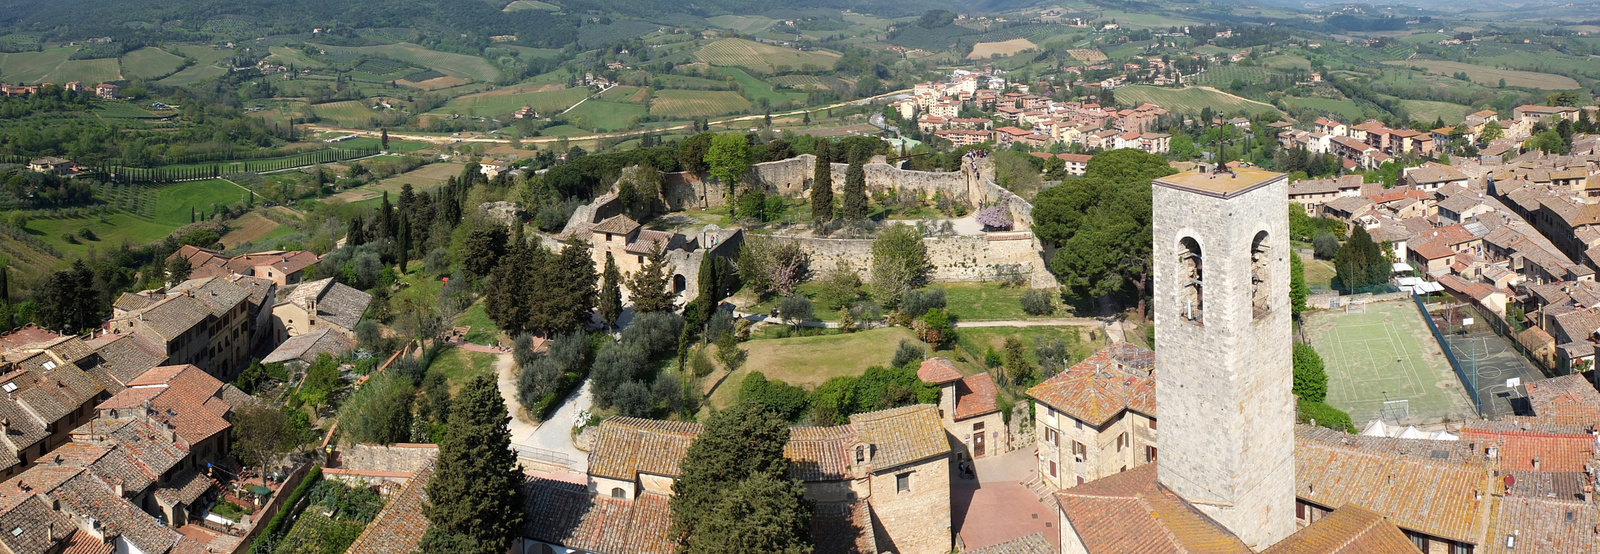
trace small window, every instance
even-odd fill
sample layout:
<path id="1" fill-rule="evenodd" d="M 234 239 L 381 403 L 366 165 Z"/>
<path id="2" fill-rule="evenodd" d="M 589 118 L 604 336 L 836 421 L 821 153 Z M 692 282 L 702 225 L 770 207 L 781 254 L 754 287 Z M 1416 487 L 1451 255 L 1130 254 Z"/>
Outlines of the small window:
<path id="1" fill-rule="evenodd" d="M 911 472 L 896 474 L 896 486 L 897 492 L 905 493 L 906 492 L 910 492 L 910 478 Z"/>
<path id="2" fill-rule="evenodd" d="M 615 499 L 626 499 L 626 493 L 623 488 L 618 487 L 614 487 L 611 491 L 611 497 Z"/>
<path id="3" fill-rule="evenodd" d="M 13 382 L 8 382 L 0 385 L 0 389 L 2 389 L 8 393 L 16 391 L 19 387 Z"/>
<path id="4" fill-rule="evenodd" d="M 865 459 L 865 450 L 864 446 L 857 446 L 855 450 L 855 458 L 857 463 L 864 463 Z"/>
<path id="5" fill-rule="evenodd" d="M 1148 428 L 1152 430 L 1157 430 L 1157 422 L 1155 418 L 1151 418 L 1147 420 L 1148 422 Z"/>
<path id="6" fill-rule="evenodd" d="M 1076 461 L 1080 462 L 1085 461 L 1087 449 L 1085 445 L 1077 441 L 1073 441 L 1073 453 Z"/>
<path id="7" fill-rule="evenodd" d="M 1146 446 L 1146 463 L 1155 463 L 1157 460 L 1157 447 L 1153 446 Z"/>
<path id="8" fill-rule="evenodd" d="M 985 426 L 984 422 L 975 422 L 972 428 L 974 432 L 980 432 L 984 430 Z"/>
<path id="9" fill-rule="evenodd" d="M 1076 427 L 1077 430 L 1083 430 L 1084 426 L 1082 421 L 1078 420 L 1074 420 Z"/>
<path id="10" fill-rule="evenodd" d="M 1305 519 L 1305 504 L 1297 502 L 1296 505 L 1296 518 L 1303 520 Z"/>
<path id="11" fill-rule="evenodd" d="M 1082 485 L 1085 483 L 1085 479 L 1081 476 L 1076 477 L 1076 481 L 1078 485 Z"/>
<path id="12" fill-rule="evenodd" d="M 1053 477 L 1057 477 L 1057 465 L 1056 461 L 1052 460 L 1048 464 L 1049 470 L 1049 474 Z"/>

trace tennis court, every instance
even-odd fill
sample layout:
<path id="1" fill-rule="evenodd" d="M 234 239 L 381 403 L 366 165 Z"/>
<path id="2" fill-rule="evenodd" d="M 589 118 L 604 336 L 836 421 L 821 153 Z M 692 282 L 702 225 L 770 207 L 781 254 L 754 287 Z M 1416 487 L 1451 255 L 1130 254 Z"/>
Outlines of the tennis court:
<path id="1" fill-rule="evenodd" d="M 1361 311 L 1329 310 L 1309 314 L 1305 319 L 1303 331 L 1307 339 L 1323 358 L 1329 380 L 1327 403 L 1348 412 L 1357 428 L 1374 418 L 1382 417 L 1392 423 L 1419 424 L 1475 417 L 1473 406 L 1415 305 L 1409 301 L 1390 301 L 1363 305 Z"/>

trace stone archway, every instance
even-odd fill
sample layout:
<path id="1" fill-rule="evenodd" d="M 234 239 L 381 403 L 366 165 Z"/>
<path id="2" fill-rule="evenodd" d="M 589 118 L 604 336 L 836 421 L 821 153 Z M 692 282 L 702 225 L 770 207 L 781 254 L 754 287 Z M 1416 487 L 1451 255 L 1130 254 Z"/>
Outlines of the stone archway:
<path id="1" fill-rule="evenodd" d="M 672 280 L 674 293 L 681 294 L 687 289 L 687 279 L 681 274 L 674 274 Z"/>

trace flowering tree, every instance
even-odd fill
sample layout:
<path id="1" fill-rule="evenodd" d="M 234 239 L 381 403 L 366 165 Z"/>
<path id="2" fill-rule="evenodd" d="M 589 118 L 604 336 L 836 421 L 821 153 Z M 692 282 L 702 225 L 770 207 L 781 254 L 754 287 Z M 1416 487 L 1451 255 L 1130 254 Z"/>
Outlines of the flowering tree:
<path id="1" fill-rule="evenodd" d="M 978 211 L 975 217 L 978 222 L 983 225 L 985 230 L 992 231 L 999 231 L 1010 230 L 1013 225 L 1013 217 L 1004 200 L 984 207 Z"/>

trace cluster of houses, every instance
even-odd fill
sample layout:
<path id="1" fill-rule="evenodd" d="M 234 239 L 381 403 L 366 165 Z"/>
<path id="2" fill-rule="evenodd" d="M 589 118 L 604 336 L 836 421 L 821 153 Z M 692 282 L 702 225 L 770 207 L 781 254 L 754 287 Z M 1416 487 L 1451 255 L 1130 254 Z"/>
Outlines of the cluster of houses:
<path id="1" fill-rule="evenodd" d="M 38 93 L 41 87 L 54 85 L 50 83 L 43 83 L 36 85 L 15 85 L 0 83 L 0 94 L 7 97 L 24 96 Z M 95 95 L 103 99 L 111 100 L 116 98 L 121 89 L 118 85 L 107 83 L 101 83 L 92 88 Z M 79 81 L 71 81 L 62 86 L 65 90 L 73 92 L 81 92 L 88 89 Z"/>
<path id="2" fill-rule="evenodd" d="M 891 103 L 903 118 L 916 121 L 919 131 L 939 137 L 958 147 L 992 142 L 1001 147 L 1022 143 L 1039 149 L 1056 144 L 1076 145 L 1089 150 L 1135 148 L 1158 154 L 1167 152 L 1170 147 L 1170 135 L 1152 132 L 1160 118 L 1168 114 L 1166 109 L 1147 103 L 1135 108 L 1122 109 L 1085 102 L 1058 102 L 1048 97 L 1027 93 L 1026 85 L 1017 85 L 1018 92 L 1004 92 L 1007 85 L 1004 79 L 977 72 L 959 72 L 952 81 L 915 84 L 911 97 Z M 993 130 L 989 117 L 960 118 L 962 108 L 968 105 L 989 113 L 994 118 L 1012 123 Z"/>
<path id="3" fill-rule="evenodd" d="M 1565 120 L 1576 122 L 1581 111 L 1588 111 L 1591 119 L 1596 116 L 1597 106 L 1579 107 L 1525 105 L 1513 109 L 1513 119 L 1502 121 L 1494 110 L 1483 110 L 1466 116 L 1461 123 L 1425 132 L 1408 129 L 1392 129 L 1373 119 L 1353 126 L 1327 117 L 1315 119 L 1311 129 L 1295 129 L 1288 123 L 1278 123 L 1268 126 L 1277 130 L 1277 137 L 1283 148 L 1302 148 L 1312 153 L 1338 155 L 1347 169 L 1374 169 L 1401 156 L 1431 157 L 1445 149 L 1455 137 L 1459 137 L 1469 144 L 1479 144 L 1489 123 L 1494 123 L 1502 128 L 1503 134 L 1484 145 L 1477 157 L 1491 163 L 1498 163 L 1506 156 L 1515 156 L 1519 147 L 1530 136 L 1535 123 Z"/>

